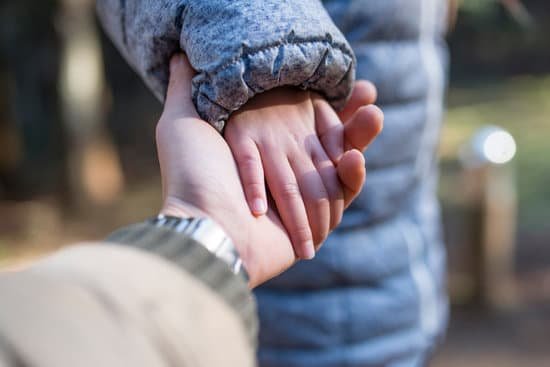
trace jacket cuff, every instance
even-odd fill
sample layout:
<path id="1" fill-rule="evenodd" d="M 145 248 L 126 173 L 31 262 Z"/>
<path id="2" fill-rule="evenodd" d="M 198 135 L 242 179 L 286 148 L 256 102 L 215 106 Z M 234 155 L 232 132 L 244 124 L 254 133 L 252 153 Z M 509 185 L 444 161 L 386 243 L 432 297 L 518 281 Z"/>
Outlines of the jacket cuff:
<path id="1" fill-rule="evenodd" d="M 218 131 L 222 131 L 226 121 L 232 113 L 240 108 L 255 95 L 274 88 L 284 86 L 293 86 L 318 92 L 323 95 L 334 108 L 341 109 L 350 95 L 355 75 L 355 61 L 354 56 L 345 45 L 334 44 L 329 34 L 324 39 L 304 40 L 295 40 L 292 35 L 278 43 L 264 48 L 244 51 L 236 60 L 208 72 L 199 73 L 193 80 L 193 101 L 200 116 L 214 126 Z"/>
<path id="2" fill-rule="evenodd" d="M 159 0 L 154 1 L 136 0 L 129 1 L 109 0 L 97 0 L 98 14 L 106 30 L 124 56 L 138 73 L 159 100 L 164 100 L 169 76 L 169 59 L 175 53 L 183 50 L 197 74 L 193 81 L 193 100 L 200 116 L 221 131 L 230 114 L 237 110 L 256 94 L 281 86 L 294 86 L 319 92 L 337 109 L 343 107 L 352 89 L 355 76 L 355 57 L 349 44 L 331 19 L 320 0 L 264 0 L 260 1 L 240 0 Z"/>
<path id="3" fill-rule="evenodd" d="M 341 32 L 333 22 L 320 0 L 264 0 L 260 1 L 238 0 L 189 0 L 180 17 L 181 30 L 180 45 L 186 53 L 191 64 L 198 73 L 193 82 L 193 99 L 200 116 L 221 131 L 230 114 L 237 110 L 256 94 L 278 87 L 293 86 L 319 92 L 337 109 L 343 107 L 352 89 L 355 76 L 355 59 L 352 49 Z"/>
<path id="4" fill-rule="evenodd" d="M 157 227 L 149 223 L 145 222 L 132 225 L 118 230 L 107 237 L 106 241 L 136 248 L 158 255 L 175 264 L 186 272 L 191 274 L 200 280 L 225 300 L 243 320 L 252 342 L 256 344 L 258 329 L 257 313 L 255 300 L 248 288 L 247 279 L 243 276 L 233 274 L 227 264 L 219 259 L 198 242 L 184 234 L 173 231 L 167 228 Z"/>

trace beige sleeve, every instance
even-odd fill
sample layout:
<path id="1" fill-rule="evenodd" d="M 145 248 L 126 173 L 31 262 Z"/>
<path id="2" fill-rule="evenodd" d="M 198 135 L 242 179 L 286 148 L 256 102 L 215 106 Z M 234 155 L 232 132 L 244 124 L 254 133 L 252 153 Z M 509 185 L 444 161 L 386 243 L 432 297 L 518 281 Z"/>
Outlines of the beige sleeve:
<path id="1" fill-rule="evenodd" d="M 242 323 L 235 312 L 219 297 L 189 274 L 160 258 L 131 248 L 101 244 L 86 244 L 66 249 L 21 272 L 0 273 L 0 366 L 13 366 L 12 361 L 24 361 L 23 365 L 51 367 L 76 366 L 82 367 L 159 366 L 255 366 L 254 352 Z"/>

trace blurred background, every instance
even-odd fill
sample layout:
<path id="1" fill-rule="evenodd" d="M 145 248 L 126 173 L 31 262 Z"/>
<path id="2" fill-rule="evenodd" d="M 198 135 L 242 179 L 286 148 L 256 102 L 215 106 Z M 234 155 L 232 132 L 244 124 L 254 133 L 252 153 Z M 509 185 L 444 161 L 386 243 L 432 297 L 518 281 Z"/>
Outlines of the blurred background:
<path id="1" fill-rule="evenodd" d="M 550 365 L 550 255 L 550 143 L 550 4 L 545 0 L 449 0 L 457 9 L 457 16 L 450 19 L 451 76 L 448 97 L 448 110 L 441 143 L 441 195 L 449 256 L 449 284 L 453 307 L 448 339 L 434 359 L 433 366 L 533 366 Z M 0 268 L 17 266 L 73 241 L 100 239 L 119 226 L 151 216 L 160 206 L 160 184 L 154 144 L 154 128 L 161 108 L 97 27 L 91 0 L 5 0 L 0 3 Z"/>

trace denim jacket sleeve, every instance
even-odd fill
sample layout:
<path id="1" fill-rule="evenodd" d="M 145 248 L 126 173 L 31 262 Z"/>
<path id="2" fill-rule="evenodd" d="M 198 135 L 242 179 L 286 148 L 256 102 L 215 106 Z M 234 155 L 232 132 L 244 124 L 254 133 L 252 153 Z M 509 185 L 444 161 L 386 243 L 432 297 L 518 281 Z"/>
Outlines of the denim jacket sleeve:
<path id="1" fill-rule="evenodd" d="M 257 94 L 279 86 L 289 85 L 320 92 L 336 108 L 342 107 L 350 93 L 355 76 L 355 58 L 350 46 L 333 22 L 319 0 L 97 0 L 99 17 L 108 33 L 128 61 L 160 100 L 164 99 L 168 77 L 168 61 L 172 54 L 181 49 L 186 53 L 197 74 L 193 81 L 193 99 L 200 116 L 221 131 L 228 116 Z"/>

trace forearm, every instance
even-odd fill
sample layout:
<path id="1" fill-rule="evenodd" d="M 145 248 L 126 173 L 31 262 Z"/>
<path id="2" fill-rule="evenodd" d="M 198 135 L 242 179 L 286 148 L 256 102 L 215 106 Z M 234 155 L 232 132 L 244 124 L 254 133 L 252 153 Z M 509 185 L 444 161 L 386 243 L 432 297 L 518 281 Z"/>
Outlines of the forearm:
<path id="1" fill-rule="evenodd" d="M 119 229 L 108 237 L 106 241 L 120 244 L 141 250 L 162 257 L 202 282 L 225 301 L 242 319 L 250 335 L 252 341 L 255 341 L 257 332 L 257 324 L 255 303 L 247 284 L 248 279 L 243 274 L 237 275 L 232 272 L 227 264 L 212 254 L 202 245 L 192 238 L 185 234 L 176 232 L 172 230 L 155 226 L 149 222 L 143 222 Z"/>
<path id="2" fill-rule="evenodd" d="M 254 365 L 256 322 L 254 304 L 245 281 L 229 271 L 226 264 L 203 250 L 202 246 L 187 237 L 145 224 L 138 224 L 119 231 L 111 237 L 111 241 L 120 241 L 124 246 L 104 244 L 84 244 L 62 250 L 21 272 L 0 275 L 0 291 L 3 295 L 3 305 L 0 309 L 0 361 L 8 360 L 7 366 L 18 365 L 16 361 L 24 361 L 34 365 L 131 366 L 195 366 L 198 361 L 203 365 Z M 170 263 L 156 255 L 172 259 Z"/>

